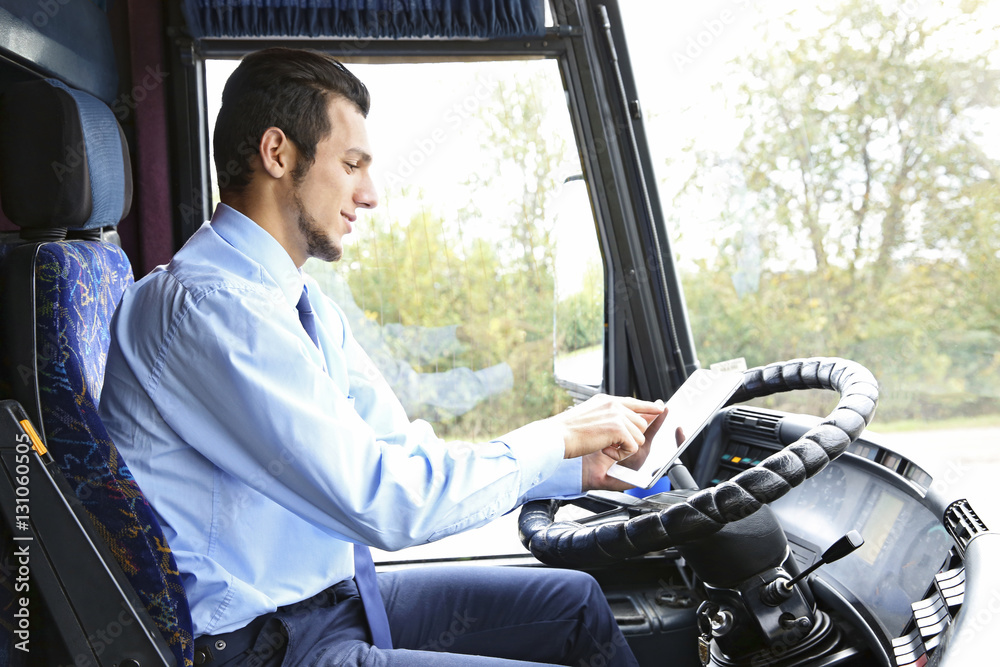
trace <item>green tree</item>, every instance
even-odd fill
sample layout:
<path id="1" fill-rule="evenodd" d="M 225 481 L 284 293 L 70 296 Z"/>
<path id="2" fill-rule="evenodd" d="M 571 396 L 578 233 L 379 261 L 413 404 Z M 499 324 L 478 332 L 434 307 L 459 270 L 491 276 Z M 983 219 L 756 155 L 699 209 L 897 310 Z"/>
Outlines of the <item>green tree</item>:
<path id="1" fill-rule="evenodd" d="M 849 355 L 870 366 L 886 389 L 882 411 L 896 417 L 924 416 L 946 404 L 954 412 L 1000 411 L 1000 385 L 981 376 L 984 368 L 997 371 L 1000 316 L 1000 161 L 982 151 L 981 117 L 1000 108 L 1000 75 L 989 59 L 998 42 L 987 30 L 984 1 L 947 2 L 933 8 L 871 0 L 848 0 L 825 8 L 819 29 L 800 27 L 796 12 L 761 27 L 761 50 L 736 59 L 732 74 L 743 82 L 726 99 L 746 129 L 733 154 L 699 153 L 695 173 L 679 197 L 682 203 L 710 194 L 721 202 L 717 256 L 686 280 L 701 357 L 713 359 L 744 355 L 755 363 L 808 354 Z M 993 355 L 980 354 L 992 341 Z M 914 392 L 932 395 L 924 402 Z"/>

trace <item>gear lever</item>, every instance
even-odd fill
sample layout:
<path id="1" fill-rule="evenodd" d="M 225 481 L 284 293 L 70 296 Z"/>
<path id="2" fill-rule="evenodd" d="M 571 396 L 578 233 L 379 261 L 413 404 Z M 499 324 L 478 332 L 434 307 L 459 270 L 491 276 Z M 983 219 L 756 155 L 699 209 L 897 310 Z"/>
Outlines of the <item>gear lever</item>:
<path id="1" fill-rule="evenodd" d="M 761 593 L 761 601 L 771 606 L 777 606 L 790 597 L 795 585 L 824 564 L 835 562 L 852 553 L 864 544 L 864 539 L 856 530 L 852 530 L 832 544 L 812 566 L 793 578 L 780 577 L 765 585 Z"/>

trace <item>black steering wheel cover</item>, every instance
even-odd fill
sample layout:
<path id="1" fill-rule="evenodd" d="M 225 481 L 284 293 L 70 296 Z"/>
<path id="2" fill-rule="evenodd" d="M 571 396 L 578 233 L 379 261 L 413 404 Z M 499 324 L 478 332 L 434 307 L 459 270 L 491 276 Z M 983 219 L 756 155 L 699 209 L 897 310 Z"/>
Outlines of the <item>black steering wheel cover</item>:
<path id="1" fill-rule="evenodd" d="M 521 542 L 541 561 L 553 565 L 575 567 L 605 564 L 711 536 L 727 524 L 751 515 L 763 505 L 774 501 L 822 470 L 860 436 L 873 417 L 878 401 L 878 383 L 867 369 L 855 362 L 839 358 L 812 358 L 779 362 L 745 371 L 742 385 L 727 404 L 733 404 L 760 397 L 800 389 L 827 389 L 839 392 L 841 398 L 831 414 L 799 439 L 755 466 L 714 487 L 701 490 L 683 502 L 660 511 L 620 521 L 587 526 L 571 521 L 554 521 L 560 501 L 536 501 L 523 505 L 519 520 Z"/>

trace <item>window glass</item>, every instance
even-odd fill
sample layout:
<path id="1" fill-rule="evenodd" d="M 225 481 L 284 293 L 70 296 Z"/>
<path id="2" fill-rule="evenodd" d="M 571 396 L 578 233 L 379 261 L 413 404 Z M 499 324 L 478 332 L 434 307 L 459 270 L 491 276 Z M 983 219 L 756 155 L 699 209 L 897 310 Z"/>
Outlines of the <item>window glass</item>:
<path id="1" fill-rule="evenodd" d="M 366 124 L 375 157 L 372 170 L 380 200 L 377 209 L 360 212 L 354 232 L 345 238 L 343 260 L 332 264 L 311 260 L 304 267 L 346 312 L 353 331 L 395 391 L 411 419 L 426 419 L 444 439 L 484 441 L 566 409 L 574 400 L 567 386 L 603 384 L 604 276 L 594 220 L 585 187 L 557 63 L 551 60 L 493 62 L 348 65 L 370 89 L 373 104 Z M 386 559 L 524 552 L 516 537 L 516 512 L 483 531 L 462 535 Z M 207 65 L 211 119 L 216 115 L 221 88 L 236 62 L 211 60 Z"/>
<path id="2" fill-rule="evenodd" d="M 715 1 L 682 6 L 647 0 L 620 3 L 667 222 L 680 267 L 701 365 L 741 356 L 750 366 L 805 356 L 844 356 L 866 364 L 881 382 L 881 396 L 874 429 L 897 434 L 891 441 L 929 465 L 938 476 L 989 486 L 975 469 L 986 462 L 996 474 L 995 438 L 1000 434 L 1000 98 L 997 80 L 1000 5 L 976 0 L 791 2 Z M 766 405 L 817 414 L 831 406 L 830 393 L 797 393 L 766 399 Z"/>

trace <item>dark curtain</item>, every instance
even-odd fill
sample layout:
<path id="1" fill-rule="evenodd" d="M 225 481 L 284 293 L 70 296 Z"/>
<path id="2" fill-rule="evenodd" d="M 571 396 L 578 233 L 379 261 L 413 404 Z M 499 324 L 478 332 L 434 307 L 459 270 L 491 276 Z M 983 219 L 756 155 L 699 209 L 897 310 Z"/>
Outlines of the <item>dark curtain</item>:
<path id="1" fill-rule="evenodd" d="M 476 38 L 505 38 L 542 35 L 544 31 L 544 0 L 183 0 L 183 10 L 193 37 L 314 37 L 337 38 L 409 38 L 432 37 Z"/>

